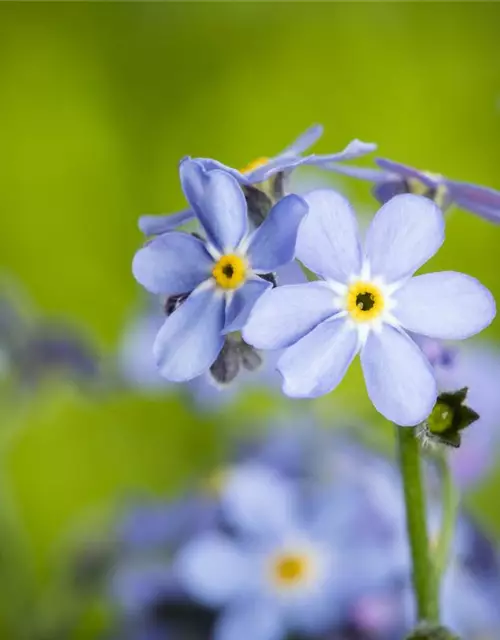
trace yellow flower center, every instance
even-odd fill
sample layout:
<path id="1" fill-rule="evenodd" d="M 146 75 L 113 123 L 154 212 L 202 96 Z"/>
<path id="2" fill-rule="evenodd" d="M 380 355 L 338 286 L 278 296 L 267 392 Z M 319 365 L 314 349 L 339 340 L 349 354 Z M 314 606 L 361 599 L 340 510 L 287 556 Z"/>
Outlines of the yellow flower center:
<path id="1" fill-rule="evenodd" d="M 358 281 L 350 286 L 347 295 L 347 309 L 352 319 L 358 322 L 366 322 L 375 319 L 384 310 L 384 297 L 379 287 L 369 282 Z"/>
<path id="2" fill-rule="evenodd" d="M 439 184 L 435 187 L 430 187 L 422 181 L 417 178 L 408 178 L 406 181 L 411 194 L 424 196 L 432 200 L 438 207 L 442 208 L 446 203 L 448 192 L 446 185 L 442 183 Z M 437 174 L 426 173 L 428 176 L 437 180 L 438 180 L 442 177 Z"/>
<path id="3" fill-rule="evenodd" d="M 431 188 L 421 180 L 417 178 L 407 178 L 406 182 L 407 182 L 410 193 L 417 195 L 425 196 L 429 190 Z"/>
<path id="4" fill-rule="evenodd" d="M 245 282 L 247 271 L 247 264 L 243 258 L 234 254 L 222 255 L 212 270 L 212 274 L 218 286 L 224 289 L 235 289 L 241 286 Z"/>
<path id="5" fill-rule="evenodd" d="M 248 164 L 240 170 L 241 173 L 246 174 L 268 163 L 270 159 L 267 157 L 260 157 L 248 163 Z"/>
<path id="6" fill-rule="evenodd" d="M 302 553 L 283 553 L 273 558 L 271 568 L 273 581 L 277 587 L 281 588 L 294 587 L 303 582 L 308 578 L 311 572 L 311 565 L 309 557 Z"/>

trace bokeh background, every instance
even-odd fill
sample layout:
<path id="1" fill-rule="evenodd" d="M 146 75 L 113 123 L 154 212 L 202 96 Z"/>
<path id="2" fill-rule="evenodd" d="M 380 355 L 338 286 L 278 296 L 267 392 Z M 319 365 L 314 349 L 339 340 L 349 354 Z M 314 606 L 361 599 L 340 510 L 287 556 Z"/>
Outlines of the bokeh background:
<path id="1" fill-rule="evenodd" d="M 463 180 L 500 188 L 500 3 L 392 3 L 277 3 L 2 4 L 0 13 L 0 265 L 6 277 L 19 287 L 39 316 L 64 319 L 84 331 L 104 359 L 112 360 L 120 344 L 125 325 L 140 303 L 142 293 L 131 275 L 131 258 L 143 240 L 136 224 L 139 214 L 175 211 L 184 206 L 176 165 L 183 155 L 214 157 L 239 168 L 255 157 L 277 153 L 313 122 L 324 123 L 326 133 L 314 149 L 319 153 L 336 152 L 354 137 L 379 143 L 379 154 Z M 21 555 L 35 575 L 35 592 L 41 591 L 58 569 L 66 542 L 83 526 L 104 522 L 120 502 L 135 494 L 172 494 L 190 475 L 210 466 L 225 447 L 228 434 L 260 427 L 287 402 L 260 391 L 246 396 L 219 412 L 202 412 L 174 392 L 154 395 L 111 388 L 87 393 L 60 378 L 27 395 L 5 394 L 0 412 L 5 440 L 2 460 L 5 489 L 5 517 L 20 522 L 26 539 Z M 472 215 L 455 209 L 448 219 L 446 244 L 428 268 L 462 270 L 479 278 L 500 300 L 500 229 Z M 358 367 L 354 367 L 333 398 L 320 399 L 313 407 L 326 422 L 343 408 L 366 419 L 390 447 L 391 433 L 368 402 Z M 481 520 L 500 535 L 499 470 L 465 498 Z M 368 185 L 330 175 L 321 176 L 353 199 L 364 213 L 376 211 Z M 96 621 L 83 620 L 77 637 L 91 637 Z M 500 321 L 495 321 L 484 337 L 500 340 Z"/>

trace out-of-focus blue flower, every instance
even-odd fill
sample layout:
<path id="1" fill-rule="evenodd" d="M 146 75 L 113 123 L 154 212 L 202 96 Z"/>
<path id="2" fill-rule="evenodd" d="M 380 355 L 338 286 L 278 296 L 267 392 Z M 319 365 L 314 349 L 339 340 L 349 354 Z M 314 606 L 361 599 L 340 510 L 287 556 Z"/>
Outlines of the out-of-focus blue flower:
<path id="1" fill-rule="evenodd" d="M 444 220 L 439 208 L 427 199 L 412 195 L 397 196 L 382 207 L 373 219 L 367 234 L 364 253 L 361 248 L 355 215 L 347 201 L 332 190 L 315 190 L 304 197 L 309 206 L 309 213 L 301 227 L 297 243 L 297 257 L 312 271 L 324 280 L 271 290 L 256 303 L 243 332 L 244 340 L 259 349 L 286 349 L 277 364 L 284 379 L 283 391 L 291 397 L 316 397 L 332 391 L 340 382 L 353 359 L 359 352 L 369 396 L 378 411 L 392 421 L 402 426 L 417 425 L 430 414 L 438 395 L 433 370 L 421 350 L 408 335 L 407 331 L 442 339 L 464 339 L 477 333 L 490 324 L 495 314 L 495 303 L 489 291 L 472 277 L 455 272 L 434 273 L 413 277 L 414 272 L 434 255 L 444 241 Z"/>
<path id="2" fill-rule="evenodd" d="M 120 610 L 131 616 L 137 616 L 164 599 L 179 598 L 182 591 L 171 568 L 168 557 L 161 558 L 161 556 L 153 560 L 124 562 L 120 563 L 111 574 L 109 586 L 109 594 L 113 602 L 119 606 Z"/>
<path id="3" fill-rule="evenodd" d="M 438 174 L 422 171 L 400 163 L 377 157 L 375 161 L 381 169 L 373 169 L 341 165 L 336 163 L 328 163 L 325 167 L 342 174 L 369 181 L 374 182 L 373 192 L 378 201 L 383 204 L 396 195 L 404 193 L 411 193 L 424 196 L 434 201 L 440 208 L 444 210 L 453 204 L 463 209 L 476 214 L 492 222 L 500 223 L 500 191 L 477 185 L 448 179 Z"/>
<path id="4" fill-rule="evenodd" d="M 457 350 L 456 347 L 452 346 L 442 341 L 433 339 L 423 336 L 411 334 L 411 336 L 419 346 L 431 365 L 436 368 L 445 369 L 452 367 L 454 363 Z M 455 389 L 447 389 L 439 387 L 439 391 L 443 391 L 447 390 L 452 391 Z"/>
<path id="5" fill-rule="evenodd" d="M 220 501 L 221 509 L 224 519 L 234 530 L 248 534 L 270 533 L 283 530 L 296 514 L 295 485 L 289 480 L 280 475 L 275 469 L 262 464 L 258 461 L 249 460 L 223 471 L 222 481 L 220 485 Z"/>
<path id="6" fill-rule="evenodd" d="M 189 537 L 216 525 L 218 521 L 218 497 L 214 492 L 208 491 L 196 493 L 192 492 L 172 502 L 165 501 L 137 504 L 130 506 L 118 523 L 116 530 L 116 536 L 118 544 L 127 552 L 139 552 L 152 549 L 169 550 L 176 548 L 181 542 L 185 542 Z"/>
<path id="7" fill-rule="evenodd" d="M 343 558 L 332 553 L 331 541 L 316 536 L 313 526 L 305 525 L 299 526 L 289 523 L 280 531 L 275 530 L 267 535 L 232 538 L 224 534 L 213 532 L 192 541 L 180 552 L 175 565 L 180 580 L 187 592 L 195 599 L 206 605 L 223 609 L 213 634 L 216 640 L 228 640 L 245 637 L 260 640 L 284 638 L 289 631 L 317 633 L 327 628 L 338 615 L 338 595 L 342 576 L 346 577 L 345 568 L 341 569 Z"/>
<path id="8" fill-rule="evenodd" d="M 401 482 L 395 463 L 350 440 L 326 431 L 305 430 L 295 441 L 290 432 L 281 447 L 278 440 L 288 433 L 282 428 L 272 431 L 259 447 L 245 448 L 185 498 L 169 504 L 151 504 L 135 510 L 118 527 L 123 557 L 113 573 L 109 590 L 118 609 L 126 617 L 130 640 L 143 639 L 132 632 L 141 629 L 167 629 L 169 638 L 259 639 L 294 637 L 336 640 L 347 637 L 362 640 L 399 640 L 416 625 L 410 578 L 411 572 Z M 465 638 L 495 638 L 500 594 L 499 562 L 492 545 L 467 516 L 459 516 L 442 593 L 442 609 L 445 622 Z M 441 517 L 439 504 L 431 491 L 429 505 L 429 537 L 431 546 L 436 543 Z M 305 445 L 302 460 L 297 449 L 301 442 Z M 291 457 L 290 465 L 286 464 L 287 451 Z"/>
<path id="9" fill-rule="evenodd" d="M 188 381 L 208 371 L 223 348 L 226 334 L 240 330 L 257 299 L 271 286 L 271 282 L 260 277 L 293 260 L 298 229 L 308 207 L 300 197 L 291 195 L 284 198 L 272 209 L 264 223 L 249 236 L 246 202 L 240 187 L 232 175 L 222 171 L 206 171 L 196 162 L 188 160 L 181 163 L 180 171 L 183 188 L 206 234 L 206 242 L 186 233 L 172 232 L 158 236 L 137 252 L 133 264 L 133 271 L 137 280 L 152 293 L 171 296 L 189 294 L 187 298 L 165 321 L 157 336 L 153 349 L 160 372 L 166 379 L 177 382 Z"/>
<path id="10" fill-rule="evenodd" d="M 287 419 L 283 418 L 277 419 L 266 433 L 265 437 L 253 442 L 243 442 L 245 452 L 256 462 L 273 469 L 286 478 L 296 480 L 319 479 L 317 474 L 319 460 L 325 452 L 321 448 L 325 443 L 326 435 L 321 432 L 313 417 L 305 413 L 295 413 L 293 417 Z"/>
<path id="11" fill-rule="evenodd" d="M 0 377 L 11 377 L 21 391 L 32 390 L 40 385 L 44 379 L 59 375 L 78 383 L 92 383 L 99 379 L 102 373 L 101 363 L 96 350 L 85 333 L 65 322 L 41 318 L 25 303 L 21 305 L 21 296 L 17 290 L 15 295 L 0 293 Z"/>
<path id="12" fill-rule="evenodd" d="M 324 128 L 320 125 L 313 125 L 296 139 L 293 143 L 273 158 L 263 157 L 256 159 L 240 170 L 235 169 L 215 160 L 206 158 L 195 158 L 207 171 L 216 170 L 222 170 L 234 176 L 239 183 L 244 186 L 249 186 L 263 183 L 280 172 L 287 174 L 300 165 L 315 165 L 320 166 L 329 162 L 341 162 L 358 158 L 375 150 L 377 145 L 370 143 L 365 143 L 356 139 L 350 142 L 342 151 L 333 154 L 321 155 L 314 154 L 303 156 L 302 154 L 320 138 Z M 142 216 L 139 221 L 139 226 L 142 232 L 148 236 L 160 234 L 177 228 L 195 217 L 195 212 L 192 208 L 175 214 L 159 216 L 149 215 Z"/>

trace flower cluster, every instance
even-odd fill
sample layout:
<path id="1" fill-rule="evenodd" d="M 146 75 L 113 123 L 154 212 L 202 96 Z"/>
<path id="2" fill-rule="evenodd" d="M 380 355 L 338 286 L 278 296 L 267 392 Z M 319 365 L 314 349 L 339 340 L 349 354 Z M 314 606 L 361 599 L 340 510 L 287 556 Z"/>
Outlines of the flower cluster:
<path id="1" fill-rule="evenodd" d="M 451 271 L 414 276 L 416 271 L 432 258 L 444 241 L 443 199 L 437 196 L 438 191 L 465 207 L 465 193 L 478 206 L 466 205 L 483 215 L 500 203 L 500 194 L 478 187 L 441 180 L 431 189 L 415 189 L 417 176 L 425 185 L 438 179 L 386 161 L 378 161 L 390 174 L 370 173 L 379 186 L 403 181 L 404 188 L 384 190 L 383 205 L 374 217 L 362 244 L 354 212 L 348 201 L 331 189 L 315 189 L 301 196 L 286 193 L 286 180 L 293 169 L 306 164 L 352 173 L 356 169 L 339 164 L 372 151 L 375 146 L 355 140 L 338 154 L 303 156 L 303 152 L 322 132 L 315 126 L 274 159 L 261 158 L 240 172 L 214 160 L 185 158 L 180 164 L 180 181 L 190 209 L 167 217 L 141 219 L 140 228 L 148 235 L 155 235 L 134 256 L 133 275 L 151 293 L 165 297 L 166 317 L 152 348 L 161 375 L 171 382 L 186 382 L 210 372 L 217 382 L 230 383 L 242 368 L 253 370 L 262 359 L 258 351 L 282 351 L 276 365 L 283 378 L 283 391 L 287 396 L 311 398 L 331 392 L 340 383 L 355 356 L 359 354 L 369 396 L 377 410 L 393 422 L 406 427 L 420 424 L 430 415 L 438 394 L 436 375 L 419 342 L 424 338 L 461 340 L 477 334 L 491 323 L 497 311 L 491 293 L 473 277 Z M 278 271 L 298 259 L 318 280 L 280 286 Z M 194 234 L 176 230 L 178 226 L 195 217 L 200 227 Z"/>
<path id="2" fill-rule="evenodd" d="M 394 464 L 344 436 L 330 435 L 309 425 L 297 423 L 272 430 L 264 441 L 241 445 L 232 460 L 205 477 L 190 493 L 172 503 L 140 504 L 127 510 L 116 529 L 119 553 L 107 588 L 116 608 L 117 639 L 126 640 L 152 639 L 277 640 L 292 638 L 319 640 L 354 638 L 358 640 L 399 640 L 413 628 L 415 614 L 410 596 L 410 572 L 400 480 Z M 500 568 L 495 548 L 467 515 L 461 513 L 452 548 L 452 556 L 442 586 L 443 623 L 468 640 L 495 639 L 500 619 L 497 605 L 500 588 Z M 431 553 L 441 513 L 434 499 L 429 504 Z"/>

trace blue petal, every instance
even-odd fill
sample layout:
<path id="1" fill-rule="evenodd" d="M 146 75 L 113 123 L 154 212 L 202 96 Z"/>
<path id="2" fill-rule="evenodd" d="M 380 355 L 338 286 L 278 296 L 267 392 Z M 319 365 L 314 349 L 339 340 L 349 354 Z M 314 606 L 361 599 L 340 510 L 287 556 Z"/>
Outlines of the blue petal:
<path id="1" fill-rule="evenodd" d="M 166 320 L 158 334 L 153 347 L 153 352 L 161 374 L 168 380 L 176 382 L 182 382 L 190 380 L 207 371 L 216 359 L 222 348 L 224 341 L 222 331 L 224 324 L 225 300 L 215 289 L 201 288 L 193 292 L 183 304 L 170 316 Z"/>
<path id="2" fill-rule="evenodd" d="M 289 155 L 300 155 L 313 145 L 323 134 L 323 126 L 318 124 L 311 126 L 304 132 L 291 144 L 282 151 L 278 156 Z"/>
<path id="3" fill-rule="evenodd" d="M 248 225 L 246 200 L 240 186 L 234 177 L 225 171 L 217 170 L 206 172 L 200 164 L 192 160 L 183 160 L 180 166 L 180 175 L 184 192 L 195 212 L 206 234 L 208 241 L 223 254 L 235 250 L 247 232 Z"/>
<path id="4" fill-rule="evenodd" d="M 241 287 L 235 291 L 231 300 L 226 309 L 226 319 L 224 329 L 224 333 L 229 333 L 235 331 L 241 330 L 245 324 L 252 309 L 257 301 L 267 289 L 271 288 L 271 283 L 262 279 L 258 278 L 249 280 Z"/>
<path id="5" fill-rule="evenodd" d="M 135 254 L 132 267 L 134 276 L 139 283 L 152 293 L 173 295 L 190 292 L 210 276 L 213 265 L 213 260 L 206 250 L 203 242 L 189 234 L 178 232 L 171 232 L 157 237 L 152 240 Z"/>
<path id="6" fill-rule="evenodd" d="M 156 235 L 168 232 L 174 230 L 180 226 L 193 219 L 195 215 L 193 211 L 189 209 L 177 213 L 165 215 L 144 215 L 139 218 L 138 226 L 142 233 L 148 236 Z"/>
<path id="7" fill-rule="evenodd" d="M 272 534 L 281 535 L 289 530 L 297 515 L 297 501 L 296 486 L 275 470 L 263 465 L 252 462 L 236 466 L 229 473 L 220 495 L 220 504 L 225 520 L 241 534 L 261 537 L 267 541 Z"/>
<path id="8" fill-rule="evenodd" d="M 359 349 L 357 332 L 349 326 L 344 318 L 332 318 L 323 322 L 295 344 L 287 349 L 278 362 L 278 368 L 284 379 L 283 390 L 286 395 L 293 397 L 317 397 L 330 392 L 339 384 Z"/>
<path id="9" fill-rule="evenodd" d="M 270 161 L 246 174 L 247 179 L 250 184 L 256 184 L 265 181 L 275 174 L 282 172 L 287 172 L 294 168 L 307 163 L 308 160 L 314 156 L 300 157 L 296 156 L 280 155 L 270 160 Z"/>
<path id="10" fill-rule="evenodd" d="M 393 283 L 410 276 L 436 253 L 444 240 L 444 218 L 439 208 L 427 198 L 410 194 L 397 195 L 381 207 L 371 222 L 366 238 L 365 248 L 371 271 L 372 277 L 383 277 L 387 282 Z"/>
<path id="11" fill-rule="evenodd" d="M 128 508 L 122 520 L 118 523 L 116 535 L 120 544 L 128 551 L 144 551 L 156 546 L 163 546 L 177 543 L 178 540 L 183 538 L 189 530 L 188 525 L 193 518 L 194 507 L 188 499 L 182 499 L 175 503 L 156 502 L 148 503 L 139 503 Z"/>
<path id="12" fill-rule="evenodd" d="M 304 284 L 308 281 L 303 269 L 298 262 L 295 260 L 285 265 L 280 267 L 276 270 L 276 278 L 278 286 L 297 284 Z"/>
<path id="13" fill-rule="evenodd" d="M 398 305 L 392 312 L 404 328 L 415 333 L 439 339 L 464 339 L 479 333 L 491 323 L 496 313 L 496 306 L 492 294 L 474 278 L 457 272 L 442 272 L 422 275 L 412 278 L 394 295 Z"/>
<path id="14" fill-rule="evenodd" d="M 376 409 L 389 420 L 400 426 L 415 426 L 427 418 L 433 409 L 437 396 L 436 382 L 430 365 L 417 345 L 405 333 L 385 324 L 379 333 L 371 332 L 361 353 L 361 361 L 368 393 Z"/>
<path id="15" fill-rule="evenodd" d="M 306 202 L 297 195 L 288 195 L 281 199 L 271 210 L 269 214 L 262 224 L 254 233 L 251 239 L 247 253 L 252 267 L 256 271 L 262 273 L 268 273 L 292 261 L 294 257 L 299 227 L 308 210 Z"/>
<path id="16" fill-rule="evenodd" d="M 249 560 L 236 543 L 224 535 L 216 532 L 210 532 L 191 540 L 180 552 L 174 562 L 174 571 L 183 587 L 190 596 L 202 603 L 211 606 L 220 606 L 232 601 L 247 590 L 252 570 Z"/>
<path id="17" fill-rule="evenodd" d="M 283 640 L 287 631 L 280 615 L 279 604 L 264 600 L 241 602 L 223 613 L 216 624 L 212 640 L 234 640 L 238 639 L 259 640 Z"/>
<path id="18" fill-rule="evenodd" d="M 279 349 L 290 346 L 302 338 L 324 320 L 334 315 L 338 310 L 335 306 L 335 296 L 333 292 L 324 282 L 311 282 L 305 284 L 281 286 L 266 293 L 256 304 L 242 333 L 246 342 L 258 348 L 265 349 Z"/>
<path id="19" fill-rule="evenodd" d="M 342 151 L 332 154 L 319 155 L 315 154 L 309 158 L 306 164 L 323 165 L 326 163 L 347 161 L 361 157 L 374 151 L 378 146 L 374 143 L 367 143 L 354 138 Z"/>
<path id="20" fill-rule="evenodd" d="M 383 170 L 339 164 L 341 163 L 330 163 L 323 165 L 325 169 L 331 170 L 346 176 L 378 183 L 389 180 L 393 175 Z"/>
<path id="21" fill-rule="evenodd" d="M 195 161 L 199 163 L 206 171 L 221 170 L 226 172 L 230 174 L 237 179 L 240 184 L 250 184 L 247 176 L 238 170 L 231 167 L 216 160 L 207 158 L 196 158 Z"/>
<path id="22" fill-rule="evenodd" d="M 492 189 L 462 182 L 452 181 L 447 180 L 445 185 L 449 188 L 450 195 L 455 204 L 461 208 L 472 212 L 492 222 L 500 223 L 500 192 Z"/>
<path id="23" fill-rule="evenodd" d="M 405 183 L 404 178 L 400 178 L 391 179 L 384 182 L 376 183 L 372 190 L 372 194 L 380 204 L 384 204 L 397 195 L 409 193 L 408 185 Z"/>
<path id="24" fill-rule="evenodd" d="M 406 179 L 414 179 L 419 181 L 430 188 L 437 186 L 439 180 L 427 173 L 404 164 L 381 158 L 375 158 L 376 164 L 384 170 L 391 172 L 396 176 L 402 177 Z"/>
<path id="25" fill-rule="evenodd" d="M 300 228 L 297 241 L 297 257 L 311 270 L 324 278 L 346 283 L 351 276 L 360 274 L 362 254 L 359 241 L 357 221 L 354 213 L 348 201 L 336 192 L 330 189 L 317 189 L 306 194 L 304 198 L 309 206 L 309 212 Z"/>
<path id="26" fill-rule="evenodd" d="M 130 614 L 135 615 L 154 605 L 164 598 L 174 595 L 179 596 L 179 590 L 175 582 L 171 569 L 169 565 L 156 563 L 143 566 L 131 563 L 118 565 L 111 576 L 110 587 L 111 595 L 124 611 Z"/>

